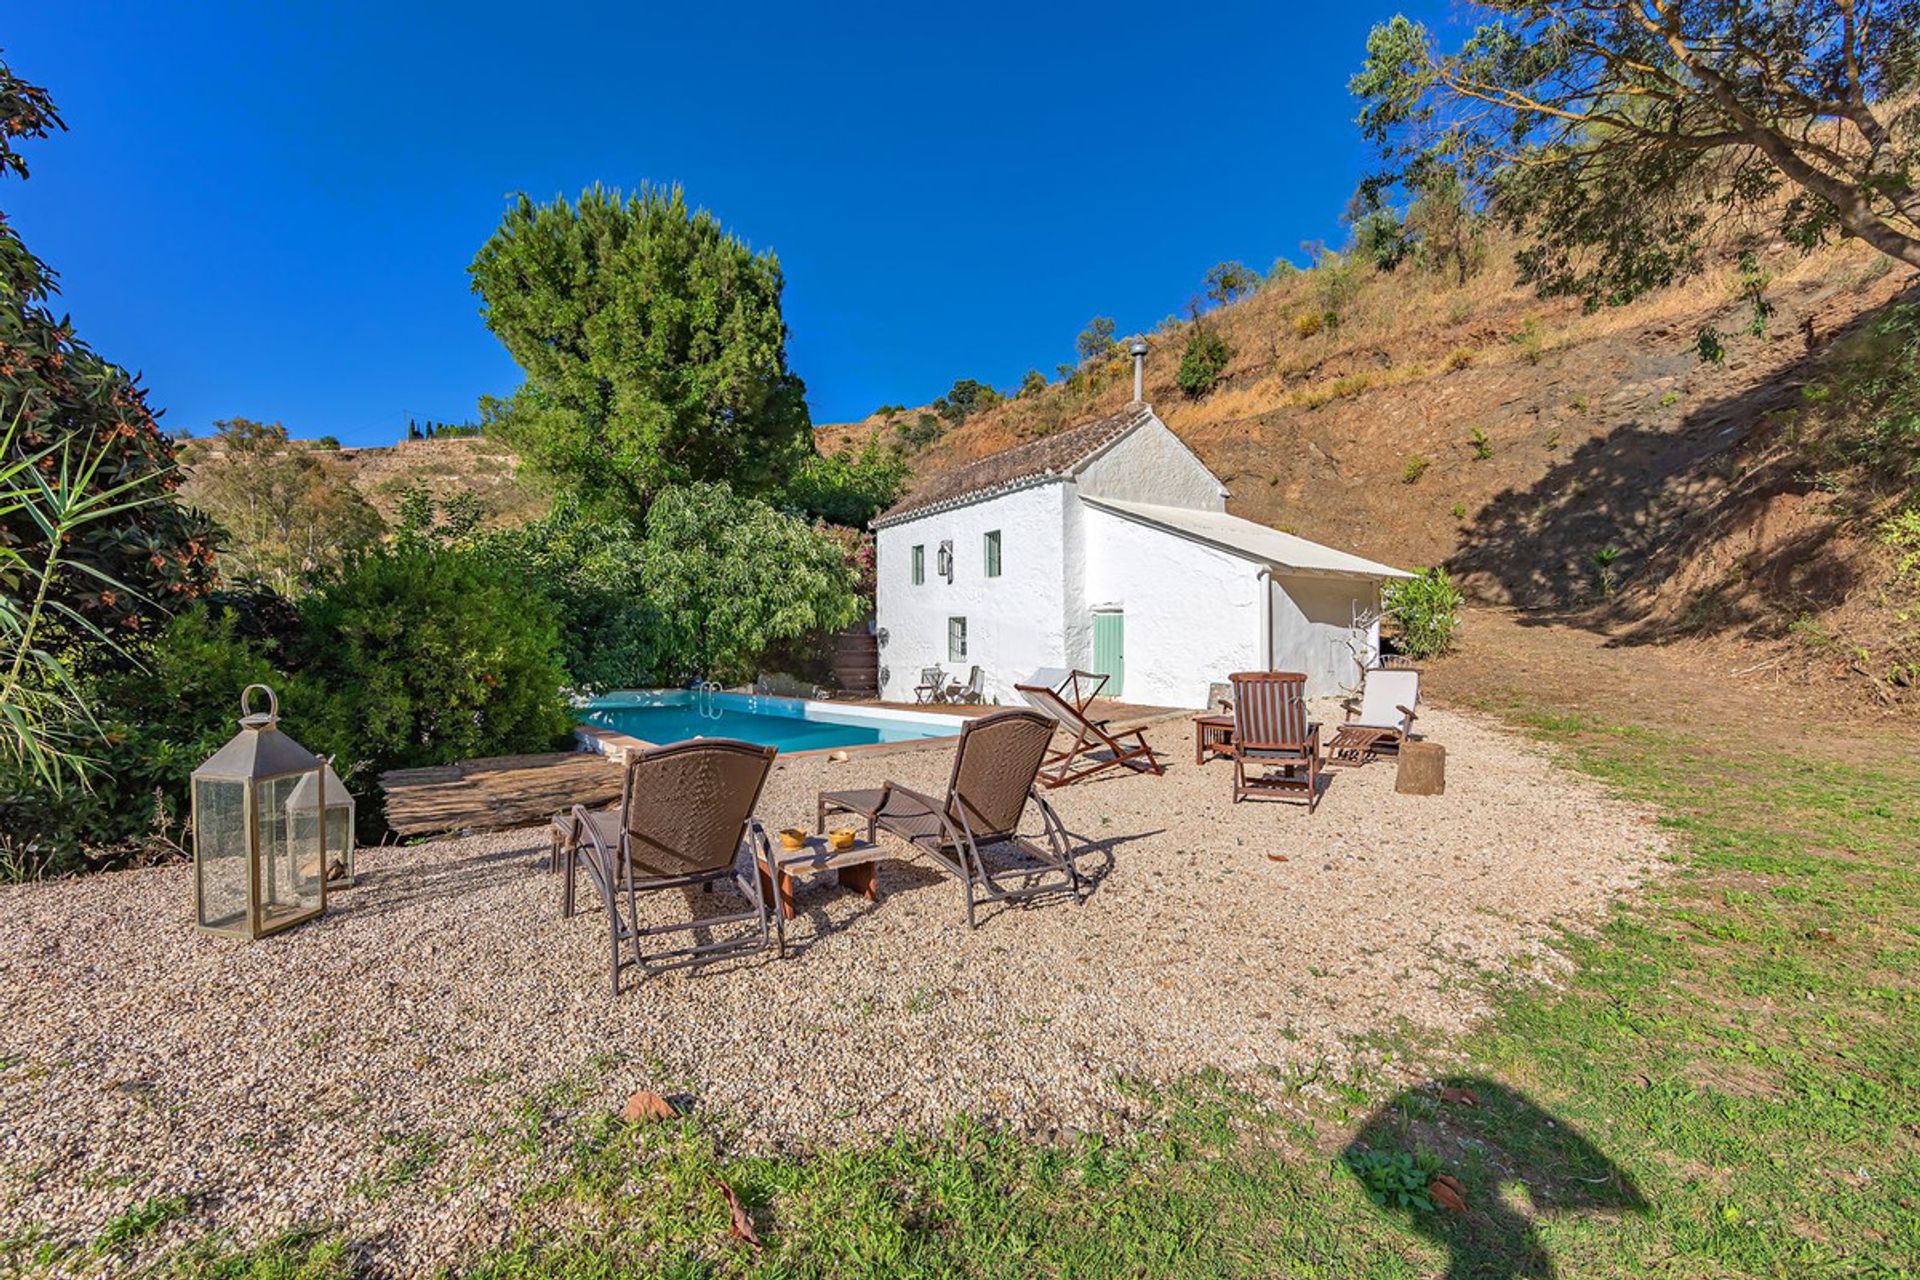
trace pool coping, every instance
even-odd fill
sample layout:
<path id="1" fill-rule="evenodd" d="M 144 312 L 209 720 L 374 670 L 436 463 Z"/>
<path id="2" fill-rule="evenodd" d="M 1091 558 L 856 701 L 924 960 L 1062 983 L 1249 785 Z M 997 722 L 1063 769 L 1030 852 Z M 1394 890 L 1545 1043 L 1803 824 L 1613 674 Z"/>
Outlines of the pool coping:
<path id="1" fill-rule="evenodd" d="M 953 732 L 902 741 L 816 748 L 795 751 L 779 750 L 777 760 L 865 756 L 875 756 L 948 745 L 959 734 L 962 723 L 1001 708 L 983 704 L 977 710 L 918 713 L 916 719 L 950 719 L 954 725 Z M 656 743 L 585 722 L 575 722 L 572 733 L 580 750 L 603 755 L 616 764 L 626 764 L 633 753 L 668 744 Z M 879 703 L 848 702 L 827 704 L 848 710 L 870 710 L 891 712 L 901 710 Z M 819 699 L 793 699 L 797 701 L 824 701 Z"/>

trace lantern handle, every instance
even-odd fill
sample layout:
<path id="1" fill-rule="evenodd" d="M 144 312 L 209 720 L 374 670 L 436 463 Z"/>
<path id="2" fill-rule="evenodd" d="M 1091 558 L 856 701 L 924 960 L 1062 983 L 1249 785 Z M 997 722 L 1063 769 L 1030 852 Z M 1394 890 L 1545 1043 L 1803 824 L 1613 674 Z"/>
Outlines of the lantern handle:
<path id="1" fill-rule="evenodd" d="M 254 719 L 258 713 L 253 711 L 251 705 L 252 694 L 256 690 L 264 692 L 268 700 L 268 709 L 264 720 L 269 723 L 278 723 L 278 708 L 277 697 L 272 689 L 264 684 L 250 684 L 243 691 L 241 702 L 244 721 Z"/>

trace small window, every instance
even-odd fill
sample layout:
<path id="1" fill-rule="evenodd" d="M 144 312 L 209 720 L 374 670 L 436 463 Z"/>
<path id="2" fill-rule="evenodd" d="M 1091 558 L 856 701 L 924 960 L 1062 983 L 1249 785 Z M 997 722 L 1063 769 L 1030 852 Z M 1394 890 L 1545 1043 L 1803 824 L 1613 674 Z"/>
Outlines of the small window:
<path id="1" fill-rule="evenodd" d="M 967 658 L 967 619 L 963 617 L 950 617 L 948 621 L 948 640 L 949 662 L 964 662 Z"/>
<path id="2" fill-rule="evenodd" d="M 1001 576 L 1001 531 L 995 530 L 986 532 L 984 550 L 985 576 L 989 578 Z"/>
<path id="3" fill-rule="evenodd" d="M 913 545 L 911 556 L 911 580 L 913 585 L 922 585 L 925 580 L 925 545 Z"/>

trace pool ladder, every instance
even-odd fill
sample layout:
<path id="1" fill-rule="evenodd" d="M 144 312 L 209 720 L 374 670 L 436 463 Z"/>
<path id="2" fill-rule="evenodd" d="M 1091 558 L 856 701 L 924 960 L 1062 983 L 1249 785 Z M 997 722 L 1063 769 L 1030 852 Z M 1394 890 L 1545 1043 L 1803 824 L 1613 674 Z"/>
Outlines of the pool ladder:
<path id="1" fill-rule="evenodd" d="M 724 712 L 715 704 L 715 695 L 723 691 L 723 687 L 716 681 L 706 680 L 698 683 L 695 690 L 696 696 L 696 712 L 704 718 L 721 719 Z"/>

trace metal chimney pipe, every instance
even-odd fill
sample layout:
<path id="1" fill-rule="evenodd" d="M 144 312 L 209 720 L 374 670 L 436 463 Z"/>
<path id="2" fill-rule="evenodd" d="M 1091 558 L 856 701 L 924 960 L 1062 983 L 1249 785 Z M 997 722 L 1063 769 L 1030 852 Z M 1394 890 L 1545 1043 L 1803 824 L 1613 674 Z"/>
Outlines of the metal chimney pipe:
<path id="1" fill-rule="evenodd" d="M 1135 338 L 1130 349 L 1133 359 L 1133 403 L 1144 403 L 1144 363 L 1148 348 L 1144 338 Z"/>

